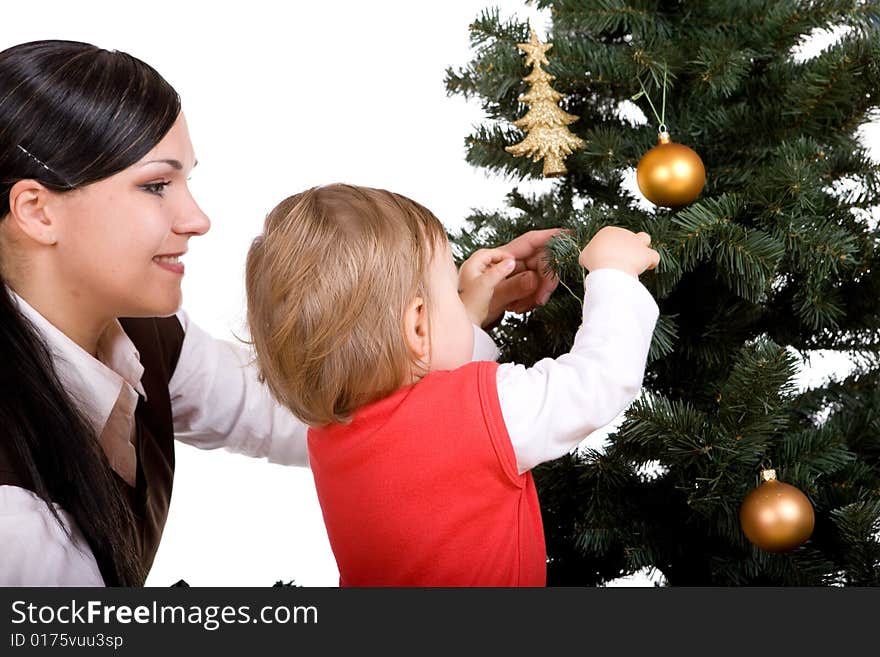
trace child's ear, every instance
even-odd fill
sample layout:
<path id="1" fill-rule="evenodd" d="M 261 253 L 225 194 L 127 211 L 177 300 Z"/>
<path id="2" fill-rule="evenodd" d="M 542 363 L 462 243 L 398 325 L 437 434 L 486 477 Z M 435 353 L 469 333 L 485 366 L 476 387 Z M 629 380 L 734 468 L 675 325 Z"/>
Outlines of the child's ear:
<path id="1" fill-rule="evenodd" d="M 404 338 L 413 357 L 418 360 L 427 363 L 429 358 L 430 348 L 428 325 L 428 317 L 426 305 L 422 297 L 416 296 L 405 308 L 403 320 Z"/>

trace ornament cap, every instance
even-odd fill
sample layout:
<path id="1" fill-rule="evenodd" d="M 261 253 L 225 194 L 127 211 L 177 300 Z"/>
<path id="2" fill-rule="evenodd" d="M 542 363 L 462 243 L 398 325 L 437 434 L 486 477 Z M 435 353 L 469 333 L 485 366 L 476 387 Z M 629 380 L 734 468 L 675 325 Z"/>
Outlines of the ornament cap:
<path id="1" fill-rule="evenodd" d="M 777 480 L 776 469 L 763 469 L 761 472 L 761 480 L 765 482 Z"/>
<path id="2" fill-rule="evenodd" d="M 667 144 L 671 142 L 671 138 L 669 134 L 666 130 L 661 130 L 658 134 L 658 144 Z"/>

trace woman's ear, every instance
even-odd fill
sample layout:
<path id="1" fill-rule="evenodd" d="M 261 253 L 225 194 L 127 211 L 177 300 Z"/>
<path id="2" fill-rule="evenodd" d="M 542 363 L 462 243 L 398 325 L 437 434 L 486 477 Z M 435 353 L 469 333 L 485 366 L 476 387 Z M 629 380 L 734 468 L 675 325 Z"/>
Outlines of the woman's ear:
<path id="1" fill-rule="evenodd" d="M 428 326 L 428 317 L 426 305 L 422 297 L 417 296 L 406 307 L 403 318 L 404 339 L 413 357 L 418 360 L 427 363 L 430 355 L 430 346 Z"/>
<path id="2" fill-rule="evenodd" d="M 48 203 L 53 193 L 37 181 L 30 179 L 24 179 L 15 183 L 9 193 L 10 214 L 6 221 L 11 221 L 20 231 L 38 243 L 45 245 L 54 245 L 57 241 L 57 226 L 48 207 Z"/>

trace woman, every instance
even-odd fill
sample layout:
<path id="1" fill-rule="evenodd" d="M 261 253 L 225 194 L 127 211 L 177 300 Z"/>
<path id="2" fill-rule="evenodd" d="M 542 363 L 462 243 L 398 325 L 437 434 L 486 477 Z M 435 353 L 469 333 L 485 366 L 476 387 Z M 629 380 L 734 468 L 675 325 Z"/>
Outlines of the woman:
<path id="1" fill-rule="evenodd" d="M 284 464 L 307 465 L 304 425 L 277 404 L 258 380 L 245 352 L 208 336 L 180 312 L 182 262 L 189 238 L 204 234 L 211 224 L 189 193 L 186 180 L 197 163 L 177 93 L 154 69 L 129 55 L 75 42 L 44 41 L 18 45 L 0 53 L 0 276 L 0 494 L 0 585 L 142 585 L 160 542 L 173 484 L 175 438 L 203 448 L 221 447 Z M 537 231 L 516 239 L 504 249 L 519 260 L 516 274 L 495 289 L 490 321 L 500 318 L 505 308 L 522 312 L 547 299 L 556 281 L 538 275 L 540 253 L 553 231 Z"/>

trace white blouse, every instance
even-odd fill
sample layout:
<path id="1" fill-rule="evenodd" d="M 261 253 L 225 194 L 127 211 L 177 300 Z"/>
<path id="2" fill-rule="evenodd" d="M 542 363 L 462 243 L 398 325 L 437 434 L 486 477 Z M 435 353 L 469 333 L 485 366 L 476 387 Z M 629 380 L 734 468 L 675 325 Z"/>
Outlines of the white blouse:
<path id="1" fill-rule="evenodd" d="M 511 363 L 499 364 L 497 379 L 499 399 L 520 472 L 567 453 L 592 432 L 613 420 L 639 394 L 658 309 L 652 297 L 637 279 L 621 271 L 608 269 L 593 271 L 586 277 L 583 319 L 570 352 L 555 359 L 545 358 L 529 368 Z M 191 321 L 183 310 L 177 313 L 185 334 L 178 363 L 169 385 L 175 438 L 201 449 L 221 448 L 286 465 L 308 466 L 307 426 L 274 401 L 265 385 L 259 383 L 251 353 L 241 345 L 213 338 Z M 143 371 L 135 346 L 115 321 L 99 339 L 97 359 L 88 354 L 17 296 L 20 307 L 49 344 L 65 389 L 77 400 L 117 471 L 123 474 L 130 455 L 135 396 L 145 394 L 139 382 Z M 26 489 L 0 485 L 0 586 L 104 586 L 92 552 L 70 516 L 56 505 L 69 537 L 37 496 Z M 489 336 L 475 326 L 474 360 L 497 360 L 499 352 Z M 106 432 L 109 417 L 115 417 L 112 435 Z"/>

